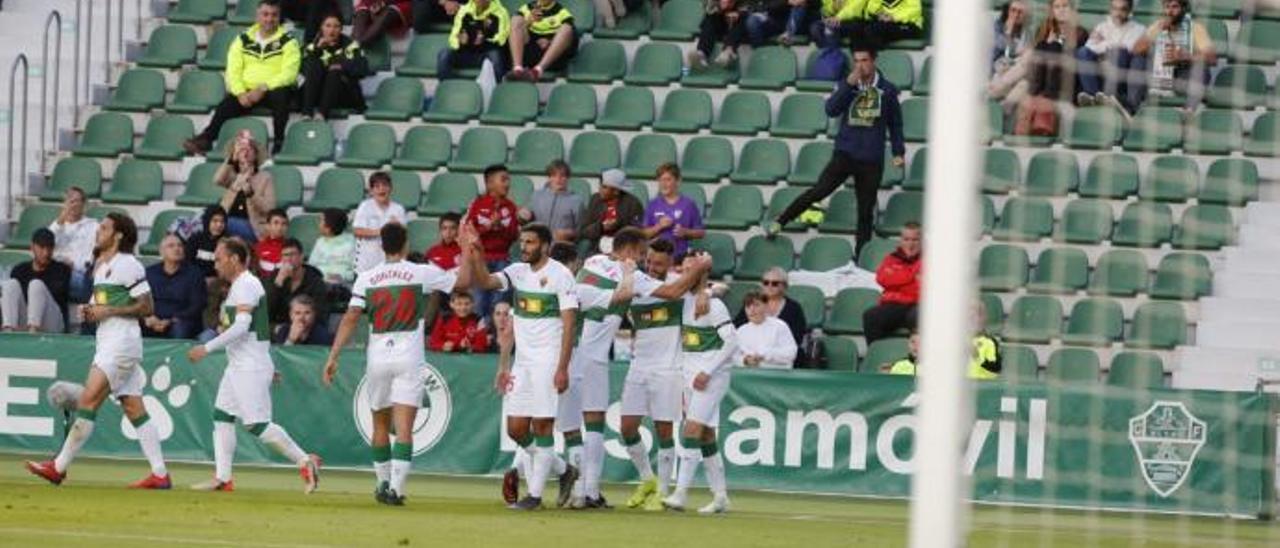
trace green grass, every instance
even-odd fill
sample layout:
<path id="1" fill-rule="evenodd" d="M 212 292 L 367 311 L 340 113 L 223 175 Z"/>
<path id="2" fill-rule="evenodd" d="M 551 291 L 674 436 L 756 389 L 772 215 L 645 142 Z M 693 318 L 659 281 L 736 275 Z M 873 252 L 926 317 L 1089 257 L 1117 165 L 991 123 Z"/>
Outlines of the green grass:
<path id="1" fill-rule="evenodd" d="M 137 492 L 122 487 L 147 473 L 143 462 L 84 459 L 73 465 L 68 481 L 56 489 L 29 475 L 21 468 L 22 456 L 0 454 L 0 546 L 592 546 L 726 546 L 905 546 L 908 509 L 906 502 L 732 491 L 733 511 L 723 517 L 621 510 L 582 512 L 547 510 L 526 514 L 505 510 L 499 499 L 496 478 L 454 478 L 416 475 L 410 478 L 408 507 L 392 509 L 373 502 L 370 473 L 335 471 L 324 474 L 320 492 L 306 497 L 294 470 L 238 467 L 235 493 L 196 493 L 185 486 L 207 478 L 212 467 L 181 464 L 170 466 L 177 487 L 171 492 Z M 1280 525 L 1220 519 L 981 507 L 973 509 L 971 546 L 1280 546 Z M 625 500 L 631 486 L 610 485 L 605 495 L 616 503 Z M 700 505 L 710 498 L 704 489 L 691 495 L 691 503 Z"/>

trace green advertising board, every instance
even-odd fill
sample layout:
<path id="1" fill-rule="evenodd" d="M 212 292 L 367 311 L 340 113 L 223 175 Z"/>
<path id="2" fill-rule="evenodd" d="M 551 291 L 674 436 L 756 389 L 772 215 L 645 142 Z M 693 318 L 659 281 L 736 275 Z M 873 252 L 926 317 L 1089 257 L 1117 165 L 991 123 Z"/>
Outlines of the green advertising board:
<path id="1" fill-rule="evenodd" d="M 1271 397 L 1261 394 L 1156 389 L 1140 390 L 1096 384 L 1057 385 L 980 383 L 974 405 L 976 418 L 961 458 L 970 478 L 973 500 L 989 503 L 1134 510 L 1250 517 L 1269 516 L 1274 496 L 1275 426 Z M 909 496 L 917 397 L 912 378 L 839 372 L 734 370 L 731 388 L 722 406 L 720 441 L 731 487 L 902 498 Z M 414 431 L 415 470 L 430 473 L 493 475 L 510 465 L 512 445 L 502 434 L 502 402 L 492 389 L 495 357 L 430 355 L 428 394 Z M 320 454 L 331 467 L 369 468 L 366 438 L 371 420 L 361 382 L 365 357 L 359 349 L 344 352 L 342 373 L 332 388 L 323 386 L 320 374 L 328 349 L 312 347 L 281 347 L 271 350 L 279 377 L 273 389 L 274 417 L 306 450 Z M 0 334 L 0 450 L 52 454 L 62 438 L 61 413 L 45 402 L 44 391 L 55 380 L 82 382 L 93 354 L 92 338 Z M 143 397 L 171 460 L 211 461 L 212 404 L 226 359 L 221 352 L 194 366 L 184 358 L 190 343 L 147 340 L 144 364 L 148 377 Z M 140 458 L 132 430 L 116 405 L 105 404 L 85 454 Z M 617 434 L 619 419 L 616 402 L 608 411 L 605 480 L 630 481 L 636 475 Z M 236 462 L 261 464 L 281 462 L 242 430 Z M 627 365 L 612 366 L 611 390 L 617 403 Z M 641 437 L 653 447 L 653 432 L 646 428 Z"/>

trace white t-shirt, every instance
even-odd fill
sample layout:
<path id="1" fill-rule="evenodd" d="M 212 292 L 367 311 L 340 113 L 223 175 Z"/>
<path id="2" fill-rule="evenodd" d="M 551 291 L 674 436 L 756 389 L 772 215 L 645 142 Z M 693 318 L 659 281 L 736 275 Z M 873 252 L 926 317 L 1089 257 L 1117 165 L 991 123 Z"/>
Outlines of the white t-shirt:
<path id="1" fill-rule="evenodd" d="M 695 319 L 696 298 L 692 293 L 684 297 L 681 332 L 681 361 L 684 372 L 704 372 L 712 375 L 728 370 L 728 366 L 732 364 L 732 354 L 724 355 L 717 360 L 717 356 L 726 344 L 719 330 L 727 325 L 732 330 L 732 321 L 727 308 L 720 299 L 712 297 L 709 302 L 709 312 Z"/>
<path id="2" fill-rule="evenodd" d="M 49 230 L 53 232 L 55 237 L 55 244 L 53 258 L 58 261 L 71 266 L 75 272 L 82 272 L 86 270 L 92 259 L 98 225 L 98 221 L 89 217 L 82 217 L 78 222 L 66 224 L 55 221 L 48 226 Z"/>
<path id="3" fill-rule="evenodd" d="M 424 313 L 427 300 L 433 291 L 451 292 L 458 281 L 456 273 L 445 271 L 432 264 L 415 264 L 403 260 L 389 263 L 385 262 L 359 274 L 355 281 L 349 306 L 363 308 L 368 319 L 370 334 L 367 346 L 367 363 L 409 363 L 416 366 L 425 363 L 424 346 Z"/>
<path id="4" fill-rule="evenodd" d="M 352 224 L 353 228 L 378 230 L 393 220 L 402 224 L 407 223 L 408 219 L 406 211 L 401 204 L 391 201 L 385 209 L 378 206 L 375 200 L 369 198 L 361 202 L 355 213 Z M 383 262 L 384 258 L 380 238 L 357 238 L 356 249 L 356 266 L 357 272 L 364 272 Z"/>
<path id="5" fill-rule="evenodd" d="M 97 264 L 95 268 L 92 301 L 93 305 L 126 306 L 134 304 L 138 298 L 150 293 L 144 266 L 131 254 L 117 253 L 108 261 Z M 104 356 L 126 356 L 140 359 L 142 355 L 142 341 L 141 332 L 137 318 L 113 316 L 99 322 L 96 331 L 96 354 Z"/>
<path id="6" fill-rule="evenodd" d="M 247 270 L 241 273 L 230 286 L 228 293 L 221 307 L 220 324 L 224 330 L 233 324 L 238 313 L 238 307 L 243 305 L 252 307 L 250 328 L 247 333 L 231 342 L 226 346 L 228 369 L 249 370 L 274 369 L 269 353 L 270 343 L 270 327 L 264 289 L 259 279 Z"/>
<path id="7" fill-rule="evenodd" d="M 735 364 L 742 365 L 744 355 L 759 355 L 764 357 L 764 361 L 758 365 L 762 368 L 792 369 L 797 351 L 797 346 L 788 325 L 776 317 L 766 317 L 762 323 L 756 324 L 749 322 L 737 327 L 738 346 L 734 359 Z"/>
<path id="8" fill-rule="evenodd" d="M 661 281 L 641 272 L 636 272 L 633 287 L 634 296 L 628 310 L 633 328 L 633 355 L 630 366 L 633 369 L 642 369 L 652 371 L 675 371 L 679 370 L 680 342 L 680 330 L 683 311 L 683 299 L 666 300 L 652 297 L 652 292 L 662 285 Z"/>
<path id="9" fill-rule="evenodd" d="M 516 345 L 513 366 L 554 367 L 558 364 L 564 325 L 560 317 L 560 311 L 578 309 L 579 305 L 573 276 L 569 269 L 559 262 L 548 258 L 542 268 L 536 271 L 527 263 L 514 263 L 498 274 L 503 290 L 513 289 L 513 325 Z"/>
<path id="10" fill-rule="evenodd" d="M 622 322 L 621 314 L 625 311 L 625 305 L 610 306 L 614 290 L 620 282 L 623 276 L 621 264 L 605 254 L 599 254 L 588 258 L 578 273 L 577 282 L 581 311 L 585 319 L 577 346 L 577 351 L 593 362 L 602 363 L 607 361 L 610 348 Z M 601 301 L 600 297 L 607 297 Z"/>

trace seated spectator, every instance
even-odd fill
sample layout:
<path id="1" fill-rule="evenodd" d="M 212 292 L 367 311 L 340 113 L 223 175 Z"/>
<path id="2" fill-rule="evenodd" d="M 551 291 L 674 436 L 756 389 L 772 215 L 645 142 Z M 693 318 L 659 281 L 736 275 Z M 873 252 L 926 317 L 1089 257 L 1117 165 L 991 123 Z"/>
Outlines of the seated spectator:
<path id="1" fill-rule="evenodd" d="M 278 345 L 318 345 L 327 346 L 332 344 L 334 336 L 328 327 L 323 306 L 318 306 L 308 295 L 300 294 L 288 301 L 288 307 L 287 322 L 277 325 L 272 332 L 271 343 Z"/>
<path id="2" fill-rule="evenodd" d="M 855 16 L 854 9 L 858 6 L 853 2 L 844 2 L 829 0 L 820 0 L 815 8 L 795 7 L 800 0 L 788 0 L 792 8 L 793 18 L 796 10 L 805 9 L 815 12 L 818 17 L 807 27 L 810 39 L 816 47 L 825 49 L 830 48 L 839 48 L 843 39 L 847 34 L 847 27 L 853 20 Z"/>
<path id="3" fill-rule="evenodd" d="M 452 24 L 455 15 L 464 3 L 456 0 L 414 0 L 412 17 L 415 34 L 427 34 L 433 32 L 433 26 L 441 24 Z"/>
<path id="4" fill-rule="evenodd" d="M 340 10 L 336 0 L 281 0 L 281 14 L 284 19 L 294 22 L 298 26 L 304 29 L 304 42 L 311 43 L 321 29 L 323 21 L 329 14 L 339 14 Z M 338 24 L 341 25 L 341 17 Z"/>
<path id="5" fill-rule="evenodd" d="M 299 241 L 293 238 L 282 241 L 281 258 L 278 266 L 269 277 L 264 275 L 263 284 L 266 295 L 266 303 L 270 322 L 274 325 L 288 321 L 289 317 L 289 304 L 296 296 L 303 295 L 308 297 L 316 312 L 322 316 L 326 316 L 329 310 L 327 296 L 328 288 L 320 271 L 314 267 L 304 263 L 302 245 Z"/>
<path id="6" fill-rule="evenodd" d="M 760 287 L 758 291 L 762 297 L 763 311 L 767 317 L 776 318 L 786 324 L 795 344 L 799 346 L 803 342 L 808 330 L 803 308 L 799 303 L 786 295 L 789 284 L 787 271 L 779 267 L 772 267 L 763 274 Z M 748 323 L 749 318 L 744 307 L 737 315 L 734 320 L 735 326 L 742 326 Z"/>
<path id="7" fill-rule="evenodd" d="M 1204 25 L 1191 19 L 1187 0 L 1165 0 L 1162 4 L 1164 15 L 1147 29 L 1145 35 L 1136 42 L 1133 49 L 1135 55 L 1141 56 L 1131 69 L 1143 71 L 1150 67 L 1149 84 L 1152 93 L 1163 95 L 1181 94 L 1186 96 L 1185 109 L 1190 112 L 1200 103 L 1210 82 L 1210 69 L 1217 61 L 1216 49 Z M 1134 95 L 1139 103 L 1145 96 L 1146 90 L 1140 88 Z"/>
<path id="8" fill-rule="evenodd" d="M 547 70 L 563 71 L 576 53 L 578 46 L 573 17 L 569 10 L 555 0 L 533 0 L 519 8 L 519 14 L 511 19 L 510 50 L 513 68 L 507 78 L 519 80 L 539 81 Z M 527 63 L 532 64 L 527 71 L 525 67 Z"/>
<path id="9" fill-rule="evenodd" d="M 1077 50 L 1076 56 L 1080 63 L 1078 67 L 1080 89 L 1075 100 L 1080 106 L 1111 105 L 1133 114 L 1141 104 L 1141 98 L 1136 95 L 1142 88 L 1137 78 L 1145 79 L 1145 71 L 1131 71 L 1135 57 L 1133 53 L 1135 43 L 1144 36 L 1145 28 L 1132 19 L 1132 0 L 1111 0 L 1109 16 L 1093 29 L 1087 42 Z"/>
<path id="10" fill-rule="evenodd" d="M 345 231 L 348 223 L 346 213 L 336 208 L 329 208 L 322 211 L 319 226 L 319 235 L 314 243 L 308 260 L 308 264 L 319 270 L 327 284 L 349 286 L 355 279 L 355 256 L 356 242 L 351 233 Z"/>
<path id="11" fill-rule="evenodd" d="M 787 10 L 787 19 L 778 43 L 789 47 L 795 42 L 795 38 L 804 33 L 808 33 L 812 28 L 812 23 L 821 21 L 816 21 L 821 13 L 822 5 L 821 0 L 786 0 Z"/>
<path id="12" fill-rule="evenodd" d="M 781 35 L 785 36 L 780 40 L 785 44 L 790 44 L 790 39 L 798 28 L 803 28 L 800 21 L 792 22 L 795 17 L 803 18 L 806 0 L 758 0 L 751 2 L 742 2 L 748 9 L 743 23 L 746 42 L 753 48 L 764 46 L 770 38 Z"/>
<path id="13" fill-rule="evenodd" d="M 15 265 L 9 273 L 9 279 L 0 283 L 0 328 L 4 331 L 17 331 L 61 333 L 65 330 L 72 268 L 53 259 L 55 236 L 48 228 L 39 228 L 33 233 L 30 245 L 32 259 Z"/>
<path id="14" fill-rule="evenodd" d="M 631 183 L 622 171 L 617 169 L 611 169 L 603 172 L 601 176 L 600 190 L 591 197 L 578 234 L 587 241 L 588 252 L 592 253 L 599 252 L 602 240 L 611 238 L 620 229 L 632 226 L 641 227 L 645 214 L 644 207 L 636 197 L 630 193 Z"/>
<path id="15" fill-rule="evenodd" d="M 908 222 L 902 228 L 897 249 L 884 258 L 876 272 L 876 281 L 882 288 L 882 294 L 878 304 L 865 311 L 863 315 L 865 337 L 868 344 L 890 336 L 898 329 L 915 330 L 917 323 L 921 279 L 921 228 L 916 222 Z"/>
<path id="16" fill-rule="evenodd" d="M 706 233 L 698 204 L 688 197 L 680 193 L 681 174 L 679 168 L 673 163 L 666 163 L 658 167 L 656 176 L 660 194 L 651 200 L 645 209 L 643 228 L 646 237 L 663 239 L 673 242 L 676 257 L 683 257 L 687 251 L 690 241 L 703 238 Z"/>
<path id="17" fill-rule="evenodd" d="M 474 312 L 474 304 L 472 296 L 464 291 L 454 291 L 450 297 L 449 304 L 451 313 L 444 314 L 433 326 L 428 343 L 429 350 L 436 352 L 459 353 L 483 353 L 489 351 L 488 331 Z"/>
<path id="18" fill-rule="evenodd" d="M 283 209 L 274 209 L 268 215 L 267 227 L 263 234 L 263 238 L 252 247 L 254 256 L 257 260 L 252 269 L 255 274 L 265 277 L 274 274 L 277 270 L 282 260 L 282 255 L 288 228 L 288 217 Z"/>
<path id="19" fill-rule="evenodd" d="M 48 227 L 55 237 L 53 256 L 55 260 L 71 268 L 69 297 L 72 302 L 82 303 L 87 302 L 92 285 L 91 271 L 98 221 L 85 215 L 86 195 L 80 187 L 72 186 L 66 190 L 62 209 L 57 217 Z"/>
<path id="20" fill-rule="evenodd" d="M 268 213 L 277 206 L 273 180 L 271 172 L 260 170 L 265 158 L 265 149 L 255 141 L 248 130 L 243 130 L 227 147 L 226 161 L 215 171 L 213 180 L 216 185 L 225 189 L 220 204 L 227 214 L 227 232 L 242 239 L 251 244 L 262 234 L 268 221 Z"/>
<path id="21" fill-rule="evenodd" d="M 877 367 L 881 372 L 896 375 L 906 375 L 915 376 L 917 373 L 920 337 L 917 331 L 913 331 L 908 339 L 908 355 L 890 364 L 871 364 L 873 367 Z"/>
<path id="22" fill-rule="evenodd" d="M 449 47 L 441 50 L 437 60 L 437 74 L 440 79 L 452 78 L 456 68 L 480 68 L 486 59 L 491 63 L 495 78 L 501 79 L 506 73 L 506 48 L 510 30 L 510 16 L 501 2 L 493 0 L 471 0 L 457 10 L 449 37 Z"/>
<path id="23" fill-rule="evenodd" d="M 1029 73 L 1029 96 L 1043 97 L 1053 101 L 1070 102 L 1075 96 L 1076 79 L 1074 57 L 1078 47 L 1086 43 L 1088 36 L 1085 30 L 1078 26 L 1078 15 L 1071 0 L 1053 0 L 1051 4 L 1051 14 L 1041 25 L 1036 34 L 1032 63 Z"/>
<path id="24" fill-rule="evenodd" d="M 227 54 L 227 65 L 225 80 L 228 95 L 217 107 L 207 127 L 198 135 L 184 142 L 183 147 L 189 154 L 198 155 L 207 152 L 216 138 L 223 124 L 229 119 L 245 115 L 258 106 L 264 106 L 270 110 L 273 118 L 275 139 L 272 153 L 278 153 L 282 145 L 292 103 L 292 97 L 301 62 L 301 49 L 296 40 L 279 24 L 280 13 L 279 0 L 261 0 L 256 13 L 256 23 L 233 41 Z"/>
<path id="25" fill-rule="evenodd" d="M 353 22 L 353 36 L 357 42 L 365 46 L 382 39 L 388 35 L 398 38 L 403 37 L 408 30 L 413 27 L 413 10 L 410 0 L 356 0 L 354 5 Z"/>
<path id="26" fill-rule="evenodd" d="M 388 223 L 404 224 L 408 222 L 407 212 L 402 205 L 391 200 L 392 180 L 386 172 L 378 171 L 370 175 L 368 182 L 368 197 L 360 203 L 355 212 L 352 225 L 356 243 L 356 272 L 364 272 L 383 262 L 384 256 L 381 246 L 380 229 Z"/>
<path id="27" fill-rule="evenodd" d="M 194 339 L 203 328 L 201 314 L 206 304 L 206 282 L 200 269 L 185 258 L 182 241 L 176 235 L 170 234 L 164 237 L 160 245 L 161 262 L 146 267 L 147 282 L 150 287 L 153 301 L 153 313 L 142 320 L 143 335 L 148 337 L 178 339 Z"/>
<path id="28" fill-rule="evenodd" d="M 213 205 L 206 208 L 201 217 L 203 230 L 197 233 L 187 241 L 184 255 L 200 272 L 206 280 L 217 278 L 217 274 L 214 268 L 214 251 L 219 240 L 226 235 L 226 212 L 221 206 Z"/>
<path id="29" fill-rule="evenodd" d="M 547 184 L 534 192 L 529 201 L 529 207 L 520 209 L 520 222 L 525 223 L 534 222 L 545 225 L 551 230 L 555 241 L 574 242 L 577 236 L 577 228 L 581 221 L 583 207 L 582 198 L 568 189 L 568 181 L 570 173 L 568 164 L 561 160 L 554 160 L 547 167 Z"/>
<path id="30" fill-rule="evenodd" d="M 738 60 L 738 48 L 745 39 L 745 26 L 744 22 L 746 11 L 740 4 L 740 0 L 704 0 L 704 16 L 701 22 L 694 49 L 687 53 L 686 64 L 690 70 L 701 70 L 706 68 L 716 45 L 721 45 L 721 49 L 714 59 L 715 64 L 722 67 L 728 67 Z"/>
<path id="31" fill-rule="evenodd" d="M 998 379 L 1002 369 L 1002 351 L 999 339 L 985 331 L 986 327 L 986 308 L 979 300 L 972 305 L 972 316 L 974 335 L 972 342 L 973 347 L 968 366 L 967 374 L 970 379 L 979 380 L 991 380 Z"/>
<path id="32" fill-rule="evenodd" d="M 991 77 L 987 87 L 987 94 L 991 99 L 1000 100 L 1006 112 L 1012 112 L 1026 95 L 1028 83 L 1026 78 L 1032 56 L 1029 42 L 1031 32 L 1030 28 L 1030 8 L 1025 0 L 1010 0 L 1001 7 L 1000 14 L 993 23 L 992 60 Z"/>
<path id="33" fill-rule="evenodd" d="M 452 212 L 448 212 L 441 216 L 438 223 L 439 233 L 439 241 L 425 251 L 425 260 L 445 270 L 452 270 L 458 267 L 461 248 L 457 240 L 462 215 Z"/>
<path id="34" fill-rule="evenodd" d="M 485 168 L 484 179 L 486 192 L 474 200 L 469 206 L 466 219 L 477 231 L 489 272 L 499 272 L 509 264 L 510 249 L 519 236 L 518 208 L 508 197 L 510 186 L 510 175 L 505 166 L 497 165 Z M 487 318 L 491 312 L 493 304 L 504 297 L 505 292 L 477 289 L 473 292 L 479 316 Z"/>
<path id="35" fill-rule="evenodd" d="M 333 14 L 325 18 L 319 36 L 307 45 L 301 71 L 304 77 L 302 92 L 302 113 L 304 117 L 315 118 L 318 109 L 319 116 L 328 120 L 335 109 L 345 109 L 363 113 L 366 105 L 360 83 L 361 79 L 371 74 L 370 67 L 358 42 L 342 34 L 342 24 L 339 15 Z"/>
<path id="36" fill-rule="evenodd" d="M 854 19 L 844 27 L 854 49 L 869 49 L 879 51 L 896 41 L 924 38 L 924 12 L 921 0 L 899 0 L 895 1 L 875 0 L 851 0 Z"/>
<path id="37" fill-rule="evenodd" d="M 207 280 L 206 304 L 202 317 L 204 329 L 196 339 L 203 344 L 216 337 L 224 328 L 221 322 L 222 306 L 231 285 L 219 276 Z"/>
<path id="38" fill-rule="evenodd" d="M 743 301 L 743 311 L 748 321 L 737 327 L 739 342 L 735 356 L 735 363 L 743 367 L 756 368 L 791 369 L 796 359 L 798 347 L 788 325 L 780 319 L 768 315 L 766 302 L 763 293 L 752 291 L 746 294 Z"/>

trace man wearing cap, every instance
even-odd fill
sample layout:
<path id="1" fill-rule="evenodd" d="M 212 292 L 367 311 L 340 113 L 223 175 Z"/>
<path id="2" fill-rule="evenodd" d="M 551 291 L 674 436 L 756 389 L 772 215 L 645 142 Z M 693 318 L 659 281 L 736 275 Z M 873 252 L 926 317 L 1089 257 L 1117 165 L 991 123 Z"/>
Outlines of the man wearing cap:
<path id="1" fill-rule="evenodd" d="M 644 216 L 644 207 L 638 199 L 629 193 L 631 185 L 621 170 L 611 169 L 602 173 L 601 178 L 600 191 L 591 197 L 579 234 L 590 244 L 589 252 L 599 251 L 601 239 L 610 238 L 620 229 L 631 226 L 640 227 Z"/>
<path id="2" fill-rule="evenodd" d="M 673 163 L 664 163 L 658 167 L 656 174 L 660 195 L 652 199 L 646 208 L 644 220 L 644 233 L 649 239 L 660 238 L 673 242 L 675 257 L 683 257 L 688 249 L 689 241 L 703 238 L 706 232 L 698 205 L 690 198 L 681 194 L 679 190 L 681 179 L 680 169 Z"/>
<path id="3" fill-rule="evenodd" d="M 52 259 L 55 243 L 54 233 L 45 227 L 34 231 L 31 243 L 32 260 L 21 263 L 13 267 L 9 279 L 0 284 L 0 325 L 4 331 L 54 332 L 59 333 L 64 330 L 71 274 L 71 267 Z"/>

